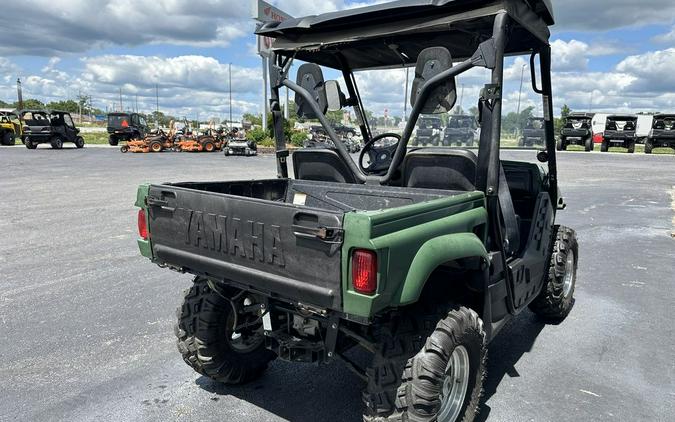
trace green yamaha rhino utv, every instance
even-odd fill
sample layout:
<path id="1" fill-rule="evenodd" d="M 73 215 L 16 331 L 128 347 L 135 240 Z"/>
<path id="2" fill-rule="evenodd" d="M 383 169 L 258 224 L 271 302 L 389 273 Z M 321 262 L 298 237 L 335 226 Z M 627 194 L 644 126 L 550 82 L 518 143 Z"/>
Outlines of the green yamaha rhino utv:
<path id="1" fill-rule="evenodd" d="M 558 190 L 551 84 L 551 55 L 548 26 L 554 23 L 548 0 L 447 0 L 443 1 L 409 0 L 266 24 L 257 33 L 274 39 L 270 60 L 271 106 L 277 150 L 278 179 L 150 184 L 139 186 L 137 198 L 140 252 L 159 266 L 196 276 L 181 305 L 175 330 L 182 359 L 198 373 L 227 384 L 243 383 L 259 377 L 273 359 L 320 364 L 338 360 L 364 380 L 364 421 L 473 421 L 477 415 L 485 375 L 487 345 L 509 321 L 528 308 L 543 318 L 559 322 L 572 310 L 578 252 L 574 230 L 554 224 L 557 211 L 565 207 Z M 546 150 L 531 154 L 544 164 L 500 160 L 500 140 L 505 56 L 530 55 L 535 91 L 542 95 Z M 478 150 L 408 146 L 420 115 L 451 112 L 456 100 L 456 78 L 473 68 L 483 68 L 489 79 L 479 100 L 481 131 Z M 358 90 L 358 71 L 413 67 L 412 114 L 402 134 L 372 135 Z M 299 116 L 320 120 L 335 148 L 300 149 L 291 156 L 294 177 L 290 178 L 280 91 L 284 86 L 293 91 Z M 358 118 L 366 149 L 356 164 L 324 114 L 350 106 Z M 372 357 L 364 368 L 348 351 L 361 348 Z M 294 60 L 302 61 L 295 82 L 288 78 Z M 347 91 L 323 75 L 342 76 Z"/>

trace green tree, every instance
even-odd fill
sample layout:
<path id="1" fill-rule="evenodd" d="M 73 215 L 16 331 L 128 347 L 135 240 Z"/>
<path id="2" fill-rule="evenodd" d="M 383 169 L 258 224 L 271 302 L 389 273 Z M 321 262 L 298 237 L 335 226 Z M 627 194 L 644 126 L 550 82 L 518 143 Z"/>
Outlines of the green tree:
<path id="1" fill-rule="evenodd" d="M 64 101 L 54 101 L 46 104 L 46 108 L 53 110 L 65 111 L 71 113 L 78 113 L 79 107 L 78 103 L 73 100 L 66 100 Z"/>
<path id="2" fill-rule="evenodd" d="M 572 112 L 566 103 L 561 109 L 561 117 L 564 119 Z"/>
<path id="3" fill-rule="evenodd" d="M 27 110 L 30 109 L 44 109 L 46 108 L 44 103 L 39 100 L 30 98 L 29 99 L 25 99 L 23 102 L 23 108 Z M 19 107 L 18 101 L 12 104 L 12 107 L 16 108 L 20 108 Z"/>

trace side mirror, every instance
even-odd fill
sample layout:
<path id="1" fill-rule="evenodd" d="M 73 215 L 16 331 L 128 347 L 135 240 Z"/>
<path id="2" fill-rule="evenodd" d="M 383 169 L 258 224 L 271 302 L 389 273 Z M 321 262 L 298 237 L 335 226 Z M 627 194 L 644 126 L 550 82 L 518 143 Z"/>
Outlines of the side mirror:
<path id="1" fill-rule="evenodd" d="M 297 84 L 309 92 L 318 105 L 321 113 L 325 114 L 328 106 L 325 87 L 323 74 L 321 69 L 317 64 L 307 63 L 299 67 L 297 74 Z M 299 93 L 295 93 L 295 101 L 297 108 L 297 114 L 299 118 L 308 119 L 316 119 L 318 117 L 309 103 Z"/>
<path id="2" fill-rule="evenodd" d="M 543 163 L 547 163 L 549 160 L 549 155 L 547 151 L 545 150 L 541 150 L 537 155 L 538 162 L 539 161 Z"/>
<path id="3" fill-rule="evenodd" d="M 339 82 L 333 80 L 325 81 L 325 89 L 327 100 L 327 107 L 328 111 L 340 111 L 346 103 L 346 99 L 340 88 Z"/>
<path id="4" fill-rule="evenodd" d="M 415 71 L 415 78 L 412 85 L 411 104 L 414 107 L 423 88 L 427 81 L 441 73 L 453 67 L 452 57 L 448 49 L 444 47 L 432 47 L 424 50 L 418 55 Z M 433 91 L 424 105 L 421 112 L 423 114 L 437 114 L 449 112 L 454 106 L 457 99 L 455 78 L 451 78 L 437 86 Z"/>

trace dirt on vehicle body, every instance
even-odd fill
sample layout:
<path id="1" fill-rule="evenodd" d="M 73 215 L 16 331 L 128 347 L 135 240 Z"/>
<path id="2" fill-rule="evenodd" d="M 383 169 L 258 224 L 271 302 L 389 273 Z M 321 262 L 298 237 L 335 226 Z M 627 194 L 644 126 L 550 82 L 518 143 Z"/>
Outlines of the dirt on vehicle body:
<path id="1" fill-rule="evenodd" d="M 259 378 L 273 359 L 312 363 L 342 362 L 364 381 L 363 418 L 366 422 L 424 421 L 475 421 L 485 377 L 487 345 L 509 321 L 528 307 L 543 319 L 561 322 L 572 309 L 579 249 L 573 230 L 555 224 L 556 215 L 565 205 L 559 191 L 553 120 L 544 123 L 546 150 L 535 155 L 544 165 L 500 160 L 502 97 L 505 57 L 530 54 L 542 79 L 532 90 L 541 93 L 545 115 L 552 116 L 551 55 L 548 26 L 554 23 L 550 1 L 498 1 L 446 2 L 420 0 L 385 4 L 264 25 L 257 34 L 274 38 L 270 63 L 272 108 L 278 179 L 141 185 L 137 195 L 140 253 L 162 267 L 197 276 L 179 308 L 176 329 L 178 348 L 185 362 L 199 373 L 226 384 L 239 384 Z M 451 112 L 457 100 L 456 77 L 474 68 L 489 69 L 492 76 L 478 100 L 482 128 L 477 155 L 467 148 L 409 147 L 420 115 Z M 402 65 L 416 69 L 411 95 L 412 110 L 402 135 L 393 133 L 373 135 L 361 103 L 354 70 L 377 70 Z M 289 159 L 279 93 L 284 86 L 294 92 L 299 119 L 319 119 L 335 148 L 300 149 L 291 156 L 294 178 L 289 178 Z M 356 163 L 325 115 L 353 106 L 366 145 Z M 366 366 L 350 359 L 348 352 L 358 347 L 373 357 Z M 337 81 L 325 81 L 322 66 L 343 74 L 346 94 Z M 289 80 L 293 59 L 302 60 L 295 81 Z"/>

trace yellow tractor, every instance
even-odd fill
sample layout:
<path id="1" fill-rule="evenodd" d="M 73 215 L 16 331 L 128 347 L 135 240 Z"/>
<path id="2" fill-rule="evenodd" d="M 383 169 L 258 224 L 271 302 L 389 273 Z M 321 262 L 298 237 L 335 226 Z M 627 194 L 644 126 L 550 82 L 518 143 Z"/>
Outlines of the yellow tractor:
<path id="1" fill-rule="evenodd" d="M 22 138 L 23 133 L 22 128 L 22 124 L 16 111 L 8 109 L 0 109 L 0 145 L 7 146 L 15 145 L 16 141 L 16 138 Z"/>

